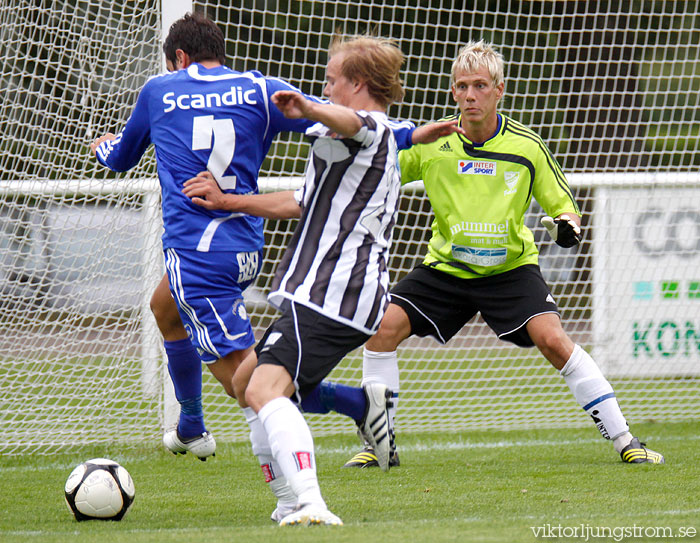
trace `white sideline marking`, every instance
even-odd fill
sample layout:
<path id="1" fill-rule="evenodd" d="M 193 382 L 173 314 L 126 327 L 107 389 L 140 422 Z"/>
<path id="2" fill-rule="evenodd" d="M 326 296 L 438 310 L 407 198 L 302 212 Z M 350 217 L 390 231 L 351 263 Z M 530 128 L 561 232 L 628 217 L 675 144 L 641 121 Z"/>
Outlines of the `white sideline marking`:
<path id="1" fill-rule="evenodd" d="M 405 445 L 400 445 L 399 450 L 404 451 L 417 451 L 421 452 L 439 450 L 454 450 L 487 449 L 515 447 L 531 447 L 550 446 L 573 445 L 603 443 L 607 441 L 601 438 L 585 438 L 587 439 L 567 440 L 520 440 L 514 441 L 508 440 L 504 440 L 496 442 L 485 442 L 455 441 L 448 442 L 436 441 L 429 441 L 421 443 Z M 345 454 L 349 453 L 356 452 L 358 447 L 356 445 L 349 447 L 345 446 L 333 448 L 328 448 L 321 446 L 316 447 L 317 452 L 332 454 L 337 453 L 341 453 Z M 692 436 L 671 436 L 664 438 L 653 438 L 662 441 L 697 440 L 700 439 L 700 435 Z"/>
<path id="2" fill-rule="evenodd" d="M 450 441 L 446 442 L 438 441 L 426 441 L 421 443 L 405 445 L 400 444 L 400 451 L 415 451 L 420 452 L 440 450 L 455 450 L 488 449 L 516 447 L 533 447 L 571 445 L 603 443 L 607 441 L 602 438 L 587 438 L 572 440 L 504 440 L 493 442 Z M 5 467 L 0 465 L 0 473 L 7 472 L 37 471 L 55 469 L 72 469 L 79 464 L 80 460 L 73 462 L 57 462 L 40 466 L 23 466 Z M 357 451 L 358 445 L 335 447 L 316 446 L 316 452 L 324 454 L 349 454 Z M 670 436 L 663 438 L 655 437 L 645 439 L 664 441 L 695 440 L 700 440 L 700 434 L 691 436 Z M 133 461 L 138 461 L 142 459 L 142 455 L 121 455 L 116 461 L 123 464 Z"/>

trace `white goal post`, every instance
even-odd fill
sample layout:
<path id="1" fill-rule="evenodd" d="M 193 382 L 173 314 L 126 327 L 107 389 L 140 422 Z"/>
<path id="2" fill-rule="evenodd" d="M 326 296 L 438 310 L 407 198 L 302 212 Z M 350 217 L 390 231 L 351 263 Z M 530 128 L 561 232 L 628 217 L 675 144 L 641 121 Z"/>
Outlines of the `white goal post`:
<path id="1" fill-rule="evenodd" d="M 0 455 L 50 452 L 80 445 L 156 443 L 178 412 L 169 389 L 161 339 L 147 303 L 163 271 L 159 190 L 152 151 L 130 173 L 115 175 L 96 165 L 86 146 L 97 134 L 121 129 L 146 78 L 163 70 L 162 39 L 170 24 L 186 11 L 199 10 L 215 20 L 226 36 L 228 65 L 239 70 L 253 69 L 288 80 L 310 94 L 321 95 L 329 40 L 337 28 L 349 34 L 371 31 L 395 39 L 405 54 L 405 101 L 389 110 L 392 117 L 428 123 L 455 111 L 448 91 L 450 65 L 459 47 L 472 38 L 494 42 L 506 58 L 506 88 L 501 110 L 539 132 L 563 167 L 584 213 L 584 243 L 572 251 L 553 245 L 538 222 L 542 213 L 535 203 L 526 218 L 541 251 L 541 266 L 561 309 L 565 330 L 592 353 L 612 383 L 629 422 L 700 420 L 700 59 L 700 4 L 659 0 L 626 7 L 609 3 L 480 1 L 471 8 L 453 0 L 398 4 L 388 0 L 264 0 L 253 2 L 145 0 L 114 3 L 97 0 L 57 0 L 46 4 L 10 0 L 0 8 L 0 82 L 0 366 Z M 443 347 L 431 339 L 410 339 L 400 347 L 401 397 L 396 430 L 402 431 L 581 426 L 590 424 L 559 376 L 538 353 L 499 342 L 479 318 Z M 431 211 L 420 182 L 404 187 L 390 264 L 393 283 L 422 260 L 430 234 Z M 258 338 L 276 315 L 264 300 L 276 265 L 293 231 L 294 221 L 267 221 L 263 272 L 245 295 Z M 283 135 L 275 142 L 261 172 L 261 190 L 291 188 L 300 184 L 308 146 L 296 135 Z M 249 431 L 238 408 L 204 369 L 204 408 L 207 425 L 220 441 L 245 439 Z M 345 432 L 352 441 L 355 424 L 337 414 L 309 417 L 315 434 Z M 334 381 L 359 384 L 362 358 L 357 350 L 330 375 Z"/>

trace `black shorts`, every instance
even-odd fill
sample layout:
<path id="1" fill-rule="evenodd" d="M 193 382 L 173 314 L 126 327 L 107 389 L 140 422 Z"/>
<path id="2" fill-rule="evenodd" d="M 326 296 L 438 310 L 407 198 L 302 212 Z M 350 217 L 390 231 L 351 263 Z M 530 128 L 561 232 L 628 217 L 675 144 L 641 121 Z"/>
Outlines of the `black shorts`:
<path id="1" fill-rule="evenodd" d="M 291 303 L 284 311 L 281 317 L 273 322 L 255 348 L 259 364 L 271 364 L 283 366 L 290 374 L 297 390 L 296 398 L 291 398 L 299 402 L 315 388 L 348 353 L 362 345 L 369 339 L 370 335 L 333 320 L 311 309 L 296 303 Z"/>
<path id="2" fill-rule="evenodd" d="M 534 343 L 527 332 L 525 324 L 533 317 L 545 313 L 559 313 L 555 302 L 537 265 L 525 265 L 498 275 L 469 279 L 462 279 L 420 264 L 401 280 L 391 291 L 391 302 L 405 309 L 411 324 L 411 333 L 422 337 L 431 335 L 444 344 L 480 311 L 484 320 L 499 338 L 523 347 L 532 347 Z"/>

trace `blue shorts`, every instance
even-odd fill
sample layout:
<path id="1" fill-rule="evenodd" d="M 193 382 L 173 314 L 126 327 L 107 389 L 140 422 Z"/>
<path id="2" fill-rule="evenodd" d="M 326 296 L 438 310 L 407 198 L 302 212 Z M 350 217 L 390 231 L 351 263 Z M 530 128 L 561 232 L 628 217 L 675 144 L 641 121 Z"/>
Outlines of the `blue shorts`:
<path id="1" fill-rule="evenodd" d="M 248 348 L 256 341 L 244 303 L 242 291 L 258 276 L 262 259 L 262 250 L 254 252 L 203 252 L 169 248 L 164 251 L 170 289 L 178 308 L 179 313 L 189 337 L 204 363 L 211 363 L 235 351 Z"/>

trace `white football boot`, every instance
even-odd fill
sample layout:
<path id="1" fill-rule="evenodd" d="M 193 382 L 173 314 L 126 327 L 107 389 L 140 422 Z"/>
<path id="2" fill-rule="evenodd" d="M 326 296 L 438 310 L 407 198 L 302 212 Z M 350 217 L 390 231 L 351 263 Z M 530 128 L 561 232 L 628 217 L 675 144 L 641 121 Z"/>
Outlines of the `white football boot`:
<path id="1" fill-rule="evenodd" d="M 296 505 L 290 505 L 288 506 L 279 502 L 278 502 L 277 506 L 270 516 L 271 520 L 276 523 L 280 523 L 285 517 L 298 511 Z"/>
<path id="2" fill-rule="evenodd" d="M 208 456 L 215 456 L 216 444 L 214 437 L 210 432 L 206 431 L 200 435 L 186 439 L 181 438 L 176 428 L 165 432 L 163 436 L 163 445 L 174 454 L 184 454 L 190 452 L 204 462 Z"/>
<path id="3" fill-rule="evenodd" d="M 322 505 L 312 504 L 307 504 L 299 508 L 294 512 L 282 518 L 278 525 L 283 526 L 303 525 L 307 526 L 312 525 L 322 525 L 343 526 L 343 521 Z"/>
<path id="4" fill-rule="evenodd" d="M 391 392 L 386 385 L 379 383 L 367 383 L 363 388 L 367 402 L 363 418 L 359 424 L 359 435 L 368 443 L 376 457 L 378 465 L 384 472 L 390 468 L 391 440 L 389 428 L 389 418 L 387 409 L 390 405 Z"/>

